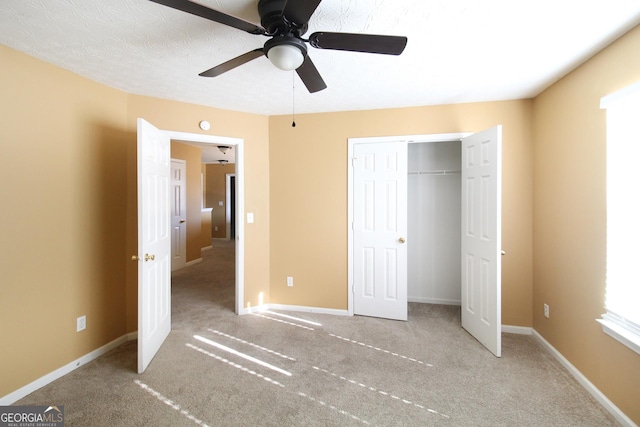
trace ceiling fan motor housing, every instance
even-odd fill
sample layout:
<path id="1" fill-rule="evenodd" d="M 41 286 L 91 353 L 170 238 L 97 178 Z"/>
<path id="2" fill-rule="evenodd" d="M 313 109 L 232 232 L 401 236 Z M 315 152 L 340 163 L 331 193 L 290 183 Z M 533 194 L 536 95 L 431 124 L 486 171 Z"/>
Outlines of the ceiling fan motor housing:
<path id="1" fill-rule="evenodd" d="M 267 35 L 273 35 L 292 34 L 299 37 L 306 33 L 308 29 L 308 23 L 300 23 L 290 22 L 283 16 L 283 10 L 288 0 L 259 0 L 258 5 L 258 10 L 262 26 L 266 31 Z"/>

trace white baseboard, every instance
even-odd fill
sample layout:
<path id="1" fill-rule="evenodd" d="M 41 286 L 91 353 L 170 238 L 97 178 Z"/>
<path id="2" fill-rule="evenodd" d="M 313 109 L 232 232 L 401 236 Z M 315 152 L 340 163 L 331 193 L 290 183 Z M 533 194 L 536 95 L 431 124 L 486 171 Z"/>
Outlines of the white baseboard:
<path id="1" fill-rule="evenodd" d="M 298 312 L 326 314 L 344 316 L 349 316 L 348 310 L 330 309 L 326 308 L 302 306 L 298 306 L 277 304 L 265 304 L 260 306 L 250 307 L 241 309 L 239 314 L 242 315 L 258 312 L 263 312 L 269 310 L 296 311 Z"/>
<path id="2" fill-rule="evenodd" d="M 618 422 L 624 426 L 631 427 L 639 427 L 626 415 L 612 402 L 592 383 L 567 359 L 535 330 L 533 330 L 533 334 L 553 355 L 572 375 Z"/>
<path id="3" fill-rule="evenodd" d="M 341 316 L 349 316 L 348 310 L 344 310 L 324 308 L 303 306 L 284 305 L 276 304 L 270 304 L 269 309 L 277 310 L 290 311 L 304 312 L 309 313 L 314 313 L 327 314 Z"/>
<path id="4" fill-rule="evenodd" d="M 269 304 L 262 304 L 264 305 L 245 307 L 246 308 L 241 308 L 239 313 L 237 314 L 240 315 L 244 315 L 248 314 L 255 313 L 263 312 L 269 309 Z"/>
<path id="5" fill-rule="evenodd" d="M 532 335 L 533 331 L 534 330 L 530 327 L 524 327 L 520 326 L 504 325 L 504 323 L 501 327 L 501 332 L 506 333 L 518 334 L 523 335 Z"/>
<path id="6" fill-rule="evenodd" d="M 185 267 L 188 267 L 202 262 L 204 260 L 201 258 L 199 258 L 188 262 L 186 262 Z"/>
<path id="7" fill-rule="evenodd" d="M 126 342 L 137 338 L 137 332 L 126 334 L 91 352 L 47 374 L 11 393 L 1 398 L 0 399 L 0 406 L 5 406 L 10 405 L 31 393 L 71 372 L 76 369 L 94 360 Z"/>

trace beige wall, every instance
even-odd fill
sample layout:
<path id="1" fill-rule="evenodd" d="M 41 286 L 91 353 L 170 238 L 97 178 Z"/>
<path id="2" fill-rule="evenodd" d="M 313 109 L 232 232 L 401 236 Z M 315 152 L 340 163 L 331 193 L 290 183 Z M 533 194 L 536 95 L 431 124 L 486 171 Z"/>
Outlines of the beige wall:
<path id="1" fill-rule="evenodd" d="M 4 344 L 0 353 L 0 396 L 4 396 L 129 332 L 137 331 L 137 264 L 129 260 L 137 251 L 136 118 L 143 117 L 159 128 L 187 132 L 199 132 L 198 121 L 207 118 L 213 125 L 209 134 L 241 138 L 245 140 L 245 206 L 256 214 L 256 222 L 245 227 L 245 295 L 247 303 L 257 301 L 261 292 L 268 296 L 269 246 L 268 118 L 264 117 L 127 94 L 99 84 L 0 45 L 0 127 L 2 131 L 3 166 L 0 170 L 2 198 L 0 258 L 0 331 Z M 87 330 L 75 332 L 76 317 L 87 315 Z"/>
<path id="2" fill-rule="evenodd" d="M 2 341 L 0 353 L 0 397 L 5 395 L 127 333 L 125 266 L 127 259 L 125 228 L 127 212 L 127 146 L 130 142 L 126 130 L 127 94 L 98 84 L 0 45 L 0 119 L 2 158 L 0 173 L 0 197 L 3 207 L 0 211 L 0 334 Z M 76 334 L 76 317 L 86 314 L 87 330 Z"/>
<path id="3" fill-rule="evenodd" d="M 206 164 L 206 193 L 205 200 L 206 206 L 212 208 L 212 232 L 211 237 L 218 238 L 228 238 L 226 231 L 227 226 L 226 215 L 226 174 L 235 174 L 235 164 L 219 165 L 221 164 Z M 219 204 L 220 201 L 224 203 L 221 207 Z M 217 226 L 218 230 L 214 230 Z"/>
<path id="4" fill-rule="evenodd" d="M 502 279 L 503 323 L 531 327 L 532 210 L 531 101 L 513 101 L 383 110 L 303 115 L 296 116 L 297 127 L 292 128 L 290 116 L 275 116 L 270 118 L 271 254 L 271 303 L 347 309 L 347 139 L 353 137 L 387 136 L 479 131 L 499 124 L 503 124 L 503 248 L 508 253 L 503 259 Z M 286 287 L 286 276 L 293 276 L 295 285 Z"/>
<path id="5" fill-rule="evenodd" d="M 534 245 L 533 324 L 535 329 L 557 349 L 627 415 L 640 425 L 640 356 L 603 333 L 601 327 L 595 321 L 603 312 L 605 288 L 606 222 L 606 113 L 599 108 L 600 98 L 640 79 L 640 26 L 630 32 L 536 98 L 534 104 L 534 129 L 535 135 L 534 158 Z M 550 319 L 543 318 L 543 303 L 550 304 Z M 634 186 L 629 191 L 639 191 Z"/>
<path id="6" fill-rule="evenodd" d="M 201 258 L 202 239 L 201 232 L 202 228 L 201 213 L 202 186 L 201 181 L 201 152 L 200 148 L 174 141 L 171 141 L 171 158 L 185 160 L 186 164 L 186 186 L 187 204 L 186 221 L 187 226 L 186 235 L 186 262 L 194 261 Z"/>
<path id="7" fill-rule="evenodd" d="M 201 233 L 201 248 L 210 248 L 212 245 L 212 229 L 211 222 L 212 218 L 210 209 L 202 209 L 201 214 L 201 224 L 202 228 Z"/>

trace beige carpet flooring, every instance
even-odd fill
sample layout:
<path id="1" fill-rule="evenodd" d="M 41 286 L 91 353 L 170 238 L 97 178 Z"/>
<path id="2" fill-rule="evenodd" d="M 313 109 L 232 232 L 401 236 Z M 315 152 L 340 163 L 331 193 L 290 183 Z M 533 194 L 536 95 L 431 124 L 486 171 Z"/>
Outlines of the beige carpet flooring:
<path id="1" fill-rule="evenodd" d="M 66 426 L 546 426 L 617 426 L 615 421 L 532 336 L 503 334 L 503 358 L 495 358 L 460 327 L 460 307 L 419 304 L 411 304 L 408 323 L 356 316 L 350 317 L 291 312 L 271 312 L 241 316 L 234 315 L 234 250 L 232 244 L 217 241 L 212 249 L 203 252 L 204 262 L 173 273 L 173 324 L 171 334 L 144 374 L 136 374 L 136 342 L 129 342 L 22 399 L 15 404 L 65 405 Z"/>

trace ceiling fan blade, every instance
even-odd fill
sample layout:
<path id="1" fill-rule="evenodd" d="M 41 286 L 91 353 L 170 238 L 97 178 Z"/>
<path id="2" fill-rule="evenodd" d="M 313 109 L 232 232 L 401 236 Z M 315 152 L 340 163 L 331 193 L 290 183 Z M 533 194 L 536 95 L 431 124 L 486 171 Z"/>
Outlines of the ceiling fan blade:
<path id="1" fill-rule="evenodd" d="M 308 23 L 312 15 L 322 0 L 288 0 L 283 10 L 283 15 L 288 21 L 300 26 Z"/>
<path id="2" fill-rule="evenodd" d="M 303 63 L 300 67 L 296 69 L 298 75 L 305 85 L 310 93 L 314 93 L 322 90 L 327 87 L 325 83 L 314 64 L 307 54 Z"/>
<path id="3" fill-rule="evenodd" d="M 316 32 L 309 37 L 309 41 L 312 46 L 316 48 L 371 53 L 395 55 L 400 55 L 403 51 L 407 43 L 408 39 L 402 36 L 371 35 L 367 34 L 340 33 L 326 32 Z"/>
<path id="4" fill-rule="evenodd" d="M 201 73 L 198 75 L 205 77 L 215 77 L 220 75 L 252 60 L 264 55 L 264 50 L 260 48 L 248 52 Z"/>
<path id="5" fill-rule="evenodd" d="M 266 32 L 263 28 L 254 24 L 232 16 L 193 2 L 186 0 L 149 0 L 151 1 L 160 4 L 207 19 L 229 26 L 239 29 L 252 34 L 264 35 Z"/>

